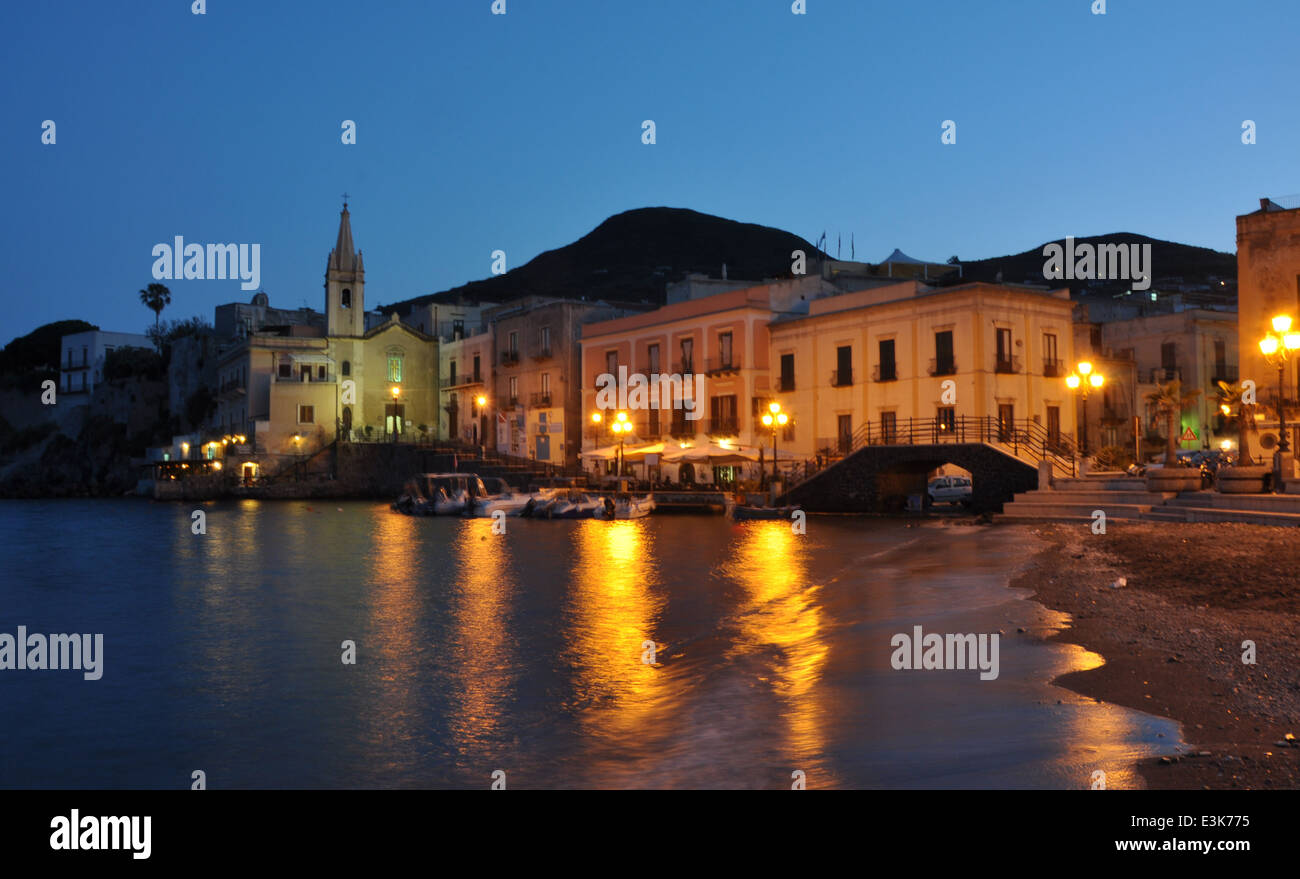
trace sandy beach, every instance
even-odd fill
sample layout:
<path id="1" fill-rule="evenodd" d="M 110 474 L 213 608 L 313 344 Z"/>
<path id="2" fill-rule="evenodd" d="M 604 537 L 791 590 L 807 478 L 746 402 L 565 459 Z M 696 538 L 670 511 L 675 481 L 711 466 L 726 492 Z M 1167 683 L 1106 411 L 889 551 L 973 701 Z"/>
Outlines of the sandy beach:
<path id="1" fill-rule="evenodd" d="M 1300 787 L 1300 741 L 1288 742 L 1287 735 L 1300 733 L 1300 533 L 1293 529 L 1230 524 L 1111 523 L 1107 534 L 1097 535 L 1085 524 L 1008 525 L 1049 543 L 1012 585 L 1033 590 L 1038 602 L 1072 615 L 1073 625 L 1053 637 L 1104 655 L 1103 667 L 1061 676 L 1056 683 L 1081 694 L 1180 721 L 1190 748 L 1185 756 L 1147 761 L 1138 768 L 1149 789 L 1279 789 Z M 1243 662 L 1245 640 L 1255 644 L 1255 664 Z"/>

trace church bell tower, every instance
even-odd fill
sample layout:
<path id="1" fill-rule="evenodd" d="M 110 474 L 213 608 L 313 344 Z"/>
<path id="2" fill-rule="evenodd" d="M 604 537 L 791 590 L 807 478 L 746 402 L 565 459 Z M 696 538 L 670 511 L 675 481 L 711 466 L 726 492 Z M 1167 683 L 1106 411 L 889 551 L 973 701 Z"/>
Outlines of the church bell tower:
<path id="1" fill-rule="evenodd" d="M 329 255 L 325 279 L 327 336 L 360 336 L 365 334 L 364 282 L 364 269 L 361 251 L 354 250 L 348 207 L 346 200 L 342 208 L 336 245 Z"/>

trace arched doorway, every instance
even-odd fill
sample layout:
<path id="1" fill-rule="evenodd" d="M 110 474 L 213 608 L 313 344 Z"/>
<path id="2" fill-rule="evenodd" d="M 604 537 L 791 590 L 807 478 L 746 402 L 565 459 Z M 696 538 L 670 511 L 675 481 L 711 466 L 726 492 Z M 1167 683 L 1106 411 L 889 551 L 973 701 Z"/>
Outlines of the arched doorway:
<path id="1" fill-rule="evenodd" d="M 345 437 L 350 437 L 353 423 L 353 416 L 351 406 L 344 406 L 342 411 L 341 426 L 341 430 Z"/>

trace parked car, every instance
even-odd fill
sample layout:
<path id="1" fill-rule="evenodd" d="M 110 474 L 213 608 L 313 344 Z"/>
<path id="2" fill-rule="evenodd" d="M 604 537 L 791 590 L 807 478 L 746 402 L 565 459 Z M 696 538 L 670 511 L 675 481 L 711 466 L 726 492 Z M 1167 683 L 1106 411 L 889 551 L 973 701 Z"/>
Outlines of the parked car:
<path id="1" fill-rule="evenodd" d="M 941 503 L 969 505 L 972 494 L 972 482 L 970 478 L 958 476 L 944 476 L 930 480 L 927 487 L 927 493 L 932 504 Z"/>

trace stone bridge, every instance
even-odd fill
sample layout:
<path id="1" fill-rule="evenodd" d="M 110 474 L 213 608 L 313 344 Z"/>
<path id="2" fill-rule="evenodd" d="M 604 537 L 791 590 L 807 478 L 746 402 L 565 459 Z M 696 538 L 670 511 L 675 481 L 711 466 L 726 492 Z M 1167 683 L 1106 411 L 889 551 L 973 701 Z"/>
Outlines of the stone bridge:
<path id="1" fill-rule="evenodd" d="M 928 474 L 944 464 L 956 465 L 972 473 L 972 510 L 979 512 L 997 512 L 1019 492 L 1031 491 L 1038 487 L 1038 474 L 1035 466 L 991 444 L 983 442 L 951 443 L 934 444 L 866 445 L 789 490 L 780 503 L 799 503 L 805 510 L 820 512 L 891 512 L 904 510 L 908 495 L 925 494 Z"/>

